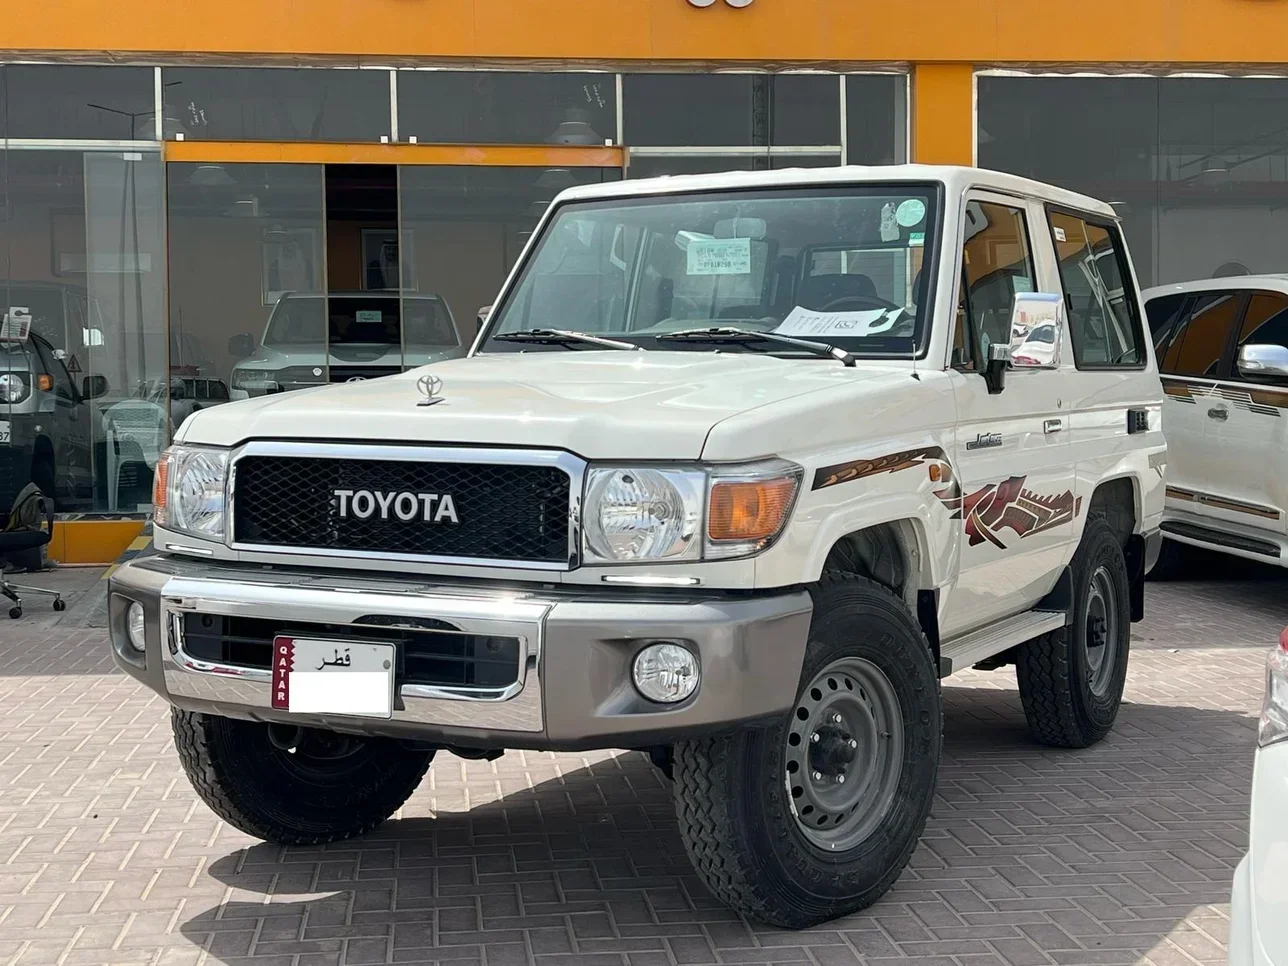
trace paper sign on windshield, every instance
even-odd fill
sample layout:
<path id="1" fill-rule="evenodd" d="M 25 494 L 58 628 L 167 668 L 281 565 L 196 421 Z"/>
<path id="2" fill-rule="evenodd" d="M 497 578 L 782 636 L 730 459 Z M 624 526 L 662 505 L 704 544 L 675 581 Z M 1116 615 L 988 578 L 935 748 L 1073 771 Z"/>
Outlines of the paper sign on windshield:
<path id="1" fill-rule="evenodd" d="M 691 239 L 687 246 L 687 274 L 692 276 L 723 275 L 750 275 L 752 270 L 751 238 L 732 238 L 728 239 Z"/>
<path id="2" fill-rule="evenodd" d="M 380 324 L 382 321 L 382 314 L 381 310 L 357 310 L 355 314 L 356 320 L 359 324 Z"/>
<path id="3" fill-rule="evenodd" d="M 882 332 L 891 327 L 903 309 L 875 309 L 864 312 L 814 312 L 797 305 L 774 331 L 781 335 L 798 335 L 807 337 L 815 335 L 865 336 Z"/>
<path id="4" fill-rule="evenodd" d="M 0 341 L 11 341 L 24 342 L 28 339 L 32 318 L 29 307 L 11 306 L 0 322 Z"/>

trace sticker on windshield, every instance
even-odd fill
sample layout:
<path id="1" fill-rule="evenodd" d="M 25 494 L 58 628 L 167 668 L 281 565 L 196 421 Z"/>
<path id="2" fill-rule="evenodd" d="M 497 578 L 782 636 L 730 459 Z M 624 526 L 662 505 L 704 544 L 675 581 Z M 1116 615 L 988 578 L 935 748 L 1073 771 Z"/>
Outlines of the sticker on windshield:
<path id="1" fill-rule="evenodd" d="M 914 232 L 909 234 L 908 243 L 910 247 L 919 247 L 924 246 L 924 242 L 925 236 L 924 232 Z"/>
<path id="2" fill-rule="evenodd" d="M 797 336 L 816 336 L 820 335 L 861 337 L 876 334 L 891 328 L 903 309 L 836 312 L 811 311 L 797 305 L 774 331 L 779 334 Z"/>
<path id="3" fill-rule="evenodd" d="M 910 228 L 920 224 L 924 219 L 926 212 L 926 205 L 921 199 L 911 198 L 900 203 L 895 214 L 897 222 L 901 227 Z"/>
<path id="4" fill-rule="evenodd" d="M 1013 294 L 1026 293 L 1030 293 L 1034 291 L 1033 284 L 1031 280 L 1027 277 L 1018 275 L 1012 277 Z"/>
<path id="5" fill-rule="evenodd" d="M 1056 241 L 1062 243 L 1067 242 L 1066 234 L 1063 228 L 1059 226 L 1053 226 L 1053 233 Z"/>
<path id="6" fill-rule="evenodd" d="M 687 243 L 687 274 L 691 276 L 734 275 L 751 275 L 752 269 L 751 238 L 703 239 L 694 238 Z"/>
<path id="7" fill-rule="evenodd" d="M 382 314 L 381 310 L 357 310 L 355 314 L 357 324 L 380 324 L 382 321 Z"/>
<path id="8" fill-rule="evenodd" d="M 30 308 L 22 306 L 11 306 L 5 314 L 3 320 L 0 324 L 0 341 L 12 341 L 25 342 L 29 334 L 32 318 Z"/>

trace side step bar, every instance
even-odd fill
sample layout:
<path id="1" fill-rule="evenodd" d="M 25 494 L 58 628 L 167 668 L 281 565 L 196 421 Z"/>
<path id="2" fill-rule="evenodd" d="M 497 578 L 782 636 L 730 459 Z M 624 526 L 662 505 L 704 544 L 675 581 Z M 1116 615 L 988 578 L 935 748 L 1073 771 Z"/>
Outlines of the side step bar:
<path id="1" fill-rule="evenodd" d="M 998 624 L 973 632 L 943 643 L 940 650 L 939 673 L 942 678 L 975 665 L 1010 648 L 1065 626 L 1068 620 L 1064 612 L 1044 610 L 1033 610 L 1014 616 Z"/>
<path id="2" fill-rule="evenodd" d="M 1274 543 L 1251 537 L 1227 533 L 1200 525 L 1176 521 L 1165 521 L 1160 525 L 1163 532 L 1199 541 L 1214 547 L 1223 547 L 1255 554 L 1276 560 L 1280 559 L 1280 548 Z"/>

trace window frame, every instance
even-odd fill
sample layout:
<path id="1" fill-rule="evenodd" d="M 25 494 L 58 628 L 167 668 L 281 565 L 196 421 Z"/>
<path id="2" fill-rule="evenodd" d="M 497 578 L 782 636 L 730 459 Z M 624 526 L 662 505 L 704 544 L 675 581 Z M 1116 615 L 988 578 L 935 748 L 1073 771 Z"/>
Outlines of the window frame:
<path id="1" fill-rule="evenodd" d="M 1128 371 L 1142 371 L 1146 369 L 1152 345 L 1152 334 L 1148 334 L 1138 285 L 1133 268 L 1128 258 L 1125 237 L 1117 220 L 1068 206 L 1044 201 L 1043 206 L 1056 271 L 1065 305 L 1073 365 L 1079 371 L 1105 372 Z M 1102 229 L 1117 243 L 1114 249 L 1115 260 L 1124 286 L 1124 297 L 1129 307 L 1131 324 L 1141 358 L 1139 362 L 1130 364 L 1098 363 L 1084 363 L 1081 359 L 1080 337 L 1073 323 L 1072 313 L 1052 217 L 1055 213 L 1078 219 L 1088 226 Z"/>
<path id="2" fill-rule="evenodd" d="M 1244 386 L 1283 387 L 1288 381 L 1280 377 L 1273 377 L 1266 381 L 1250 379 L 1242 375 L 1237 364 L 1239 347 L 1242 342 L 1242 329 L 1246 321 L 1252 298 L 1258 295 L 1277 297 L 1286 303 L 1284 311 L 1288 311 L 1288 293 L 1264 289 L 1247 289 L 1242 292 L 1243 301 L 1236 324 L 1231 326 L 1231 332 L 1222 360 L 1223 380 L 1233 382 Z"/>
<path id="3" fill-rule="evenodd" d="M 949 368 L 962 373 L 973 373 L 983 375 L 986 368 L 976 356 L 979 335 L 976 324 L 976 314 L 972 306 L 965 254 L 969 239 L 964 238 L 964 225 L 962 238 L 958 246 L 958 267 L 957 271 L 959 294 L 953 305 L 954 322 L 948 345 Z M 990 205 L 1014 211 L 1019 215 L 1023 233 L 1023 238 L 1033 291 L 1040 291 L 1037 257 L 1033 242 L 1034 236 L 1029 223 L 1029 199 L 980 193 L 967 193 L 963 201 L 961 210 L 964 223 L 965 213 L 970 204 Z M 969 357 L 960 364 L 952 364 L 951 357 L 956 338 L 956 310 L 965 299 L 965 322 L 967 339 L 964 343 L 969 351 Z"/>
<path id="4" fill-rule="evenodd" d="M 1249 296 L 1249 290 L 1219 287 L 1187 292 L 1181 307 L 1172 326 L 1174 331 L 1177 324 L 1184 322 L 1186 328 L 1182 332 L 1182 349 L 1184 344 L 1184 338 L 1195 307 L 1203 297 L 1229 296 L 1237 301 L 1230 325 L 1225 335 L 1215 372 L 1210 375 L 1185 373 L 1166 370 L 1163 364 L 1164 356 L 1155 355 L 1160 377 L 1214 382 L 1231 380 L 1233 352 L 1245 317 Z"/>

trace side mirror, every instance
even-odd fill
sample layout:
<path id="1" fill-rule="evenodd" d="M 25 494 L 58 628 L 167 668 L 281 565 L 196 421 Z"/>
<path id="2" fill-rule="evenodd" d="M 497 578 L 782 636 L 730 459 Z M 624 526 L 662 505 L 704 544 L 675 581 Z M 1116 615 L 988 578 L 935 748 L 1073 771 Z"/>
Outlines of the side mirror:
<path id="1" fill-rule="evenodd" d="M 1237 363 L 1240 374 L 1251 379 L 1266 378 L 1288 378 L 1288 347 L 1274 344 L 1247 344 L 1240 349 Z"/>
<path id="2" fill-rule="evenodd" d="M 99 374 L 93 374 L 83 377 L 81 396 L 86 400 L 98 398 L 106 395 L 109 389 L 109 385 L 106 376 Z"/>
<path id="3" fill-rule="evenodd" d="M 244 333 L 231 337 L 228 341 L 228 348 L 229 354 L 235 358 L 244 358 L 250 356 L 255 350 L 255 340 L 253 336 L 248 333 Z"/>
<path id="4" fill-rule="evenodd" d="M 1010 325 L 1010 363 L 1013 368 L 1038 369 L 1057 369 L 1060 364 L 1065 315 L 1065 303 L 1061 294 L 1025 292 L 1015 294 Z"/>
<path id="5" fill-rule="evenodd" d="M 989 394 L 997 394 L 1002 392 L 1005 387 L 1005 374 L 1011 365 L 1011 350 L 1009 346 L 998 344 L 991 344 L 989 350 L 984 375 Z"/>

